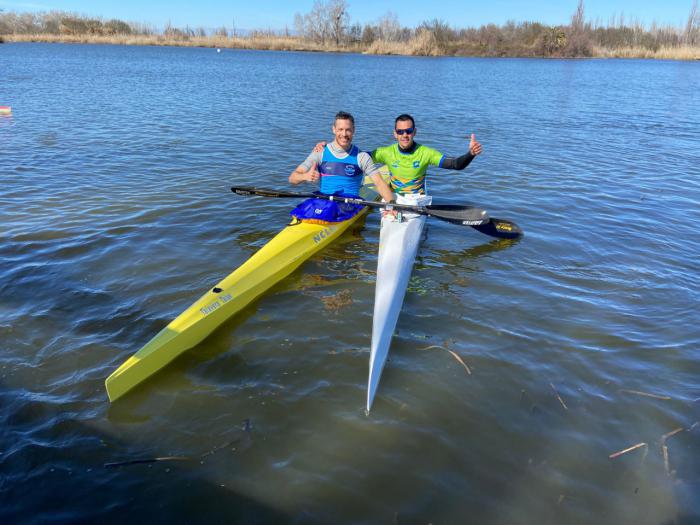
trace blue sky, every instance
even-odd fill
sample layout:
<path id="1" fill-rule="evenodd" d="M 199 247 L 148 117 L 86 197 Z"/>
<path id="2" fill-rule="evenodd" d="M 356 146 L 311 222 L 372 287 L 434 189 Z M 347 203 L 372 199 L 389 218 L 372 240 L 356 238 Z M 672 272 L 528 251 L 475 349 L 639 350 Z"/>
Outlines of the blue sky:
<path id="1" fill-rule="evenodd" d="M 292 29 L 295 12 L 306 13 L 313 8 L 314 0 L 284 0 L 230 1 L 200 0 L 196 2 L 180 0 L 110 0 L 100 1 L 78 0 L 0 0 L 0 9 L 7 11 L 43 11 L 58 10 L 105 18 L 117 18 L 127 21 L 144 23 L 160 28 L 170 21 L 171 25 L 209 28 L 234 25 L 240 29 L 282 29 L 286 26 Z M 476 1 L 472 0 L 404 0 L 400 2 L 385 0 L 346 0 L 352 22 L 369 23 L 375 21 L 390 11 L 397 15 L 402 26 L 413 27 L 425 20 L 436 18 L 444 20 L 454 27 L 478 26 L 488 23 L 502 24 L 508 20 L 523 21 L 536 21 L 553 25 L 567 23 L 579 0 L 535 0 L 531 1 L 503 0 Z M 607 24 L 611 18 L 624 14 L 626 22 L 637 20 L 647 24 L 655 21 L 662 25 L 684 26 L 694 0 L 585 0 L 586 19 Z"/>

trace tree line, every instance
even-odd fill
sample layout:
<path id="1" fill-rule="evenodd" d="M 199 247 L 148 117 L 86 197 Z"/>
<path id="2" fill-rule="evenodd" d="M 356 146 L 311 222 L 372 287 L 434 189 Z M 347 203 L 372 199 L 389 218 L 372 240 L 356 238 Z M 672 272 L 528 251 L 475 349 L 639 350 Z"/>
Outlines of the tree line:
<path id="1" fill-rule="evenodd" d="M 114 19 L 106 20 L 57 11 L 45 13 L 0 13 L 0 35 L 43 35 L 108 37 L 118 35 L 152 35 L 178 41 L 209 38 L 226 39 L 287 38 L 322 49 L 433 55 L 486 56 L 578 57 L 593 56 L 606 49 L 637 48 L 652 50 L 685 46 L 700 47 L 700 17 L 697 0 L 693 0 L 686 24 L 682 27 L 651 25 L 647 26 L 635 20 L 627 21 L 622 15 L 614 17 L 605 24 L 586 20 L 584 2 L 580 0 L 568 24 L 551 26 L 537 22 L 508 22 L 502 25 L 488 24 L 479 27 L 455 28 L 440 19 L 427 20 L 414 28 L 403 27 L 395 13 L 389 12 L 370 24 L 352 23 L 347 0 L 317 0 L 310 12 L 295 14 L 293 30 L 286 28 L 282 31 L 258 30 L 241 33 L 233 27 L 222 26 L 214 29 L 166 26 L 160 30 L 141 24 Z"/>
<path id="2" fill-rule="evenodd" d="M 362 25 L 349 23 L 348 5 L 346 0 L 317 0 L 309 13 L 295 15 L 295 32 L 302 37 L 324 44 L 330 42 L 370 46 L 378 42 L 410 43 L 421 36 L 431 41 L 441 55 L 516 56 L 566 56 L 571 57 L 592 56 L 596 48 L 612 48 L 639 47 L 655 50 L 663 47 L 690 46 L 700 46 L 700 14 L 698 10 L 698 1 L 694 0 L 684 27 L 662 26 L 653 22 L 649 28 L 637 20 L 626 22 L 624 16 L 614 17 L 605 25 L 598 22 L 586 21 L 584 1 L 580 0 L 567 25 L 550 26 L 536 22 L 518 22 L 510 21 L 502 25 L 489 24 L 474 28 L 454 28 L 444 21 L 437 19 L 424 21 L 416 28 L 401 27 L 397 14 L 389 12 L 373 23 Z"/>

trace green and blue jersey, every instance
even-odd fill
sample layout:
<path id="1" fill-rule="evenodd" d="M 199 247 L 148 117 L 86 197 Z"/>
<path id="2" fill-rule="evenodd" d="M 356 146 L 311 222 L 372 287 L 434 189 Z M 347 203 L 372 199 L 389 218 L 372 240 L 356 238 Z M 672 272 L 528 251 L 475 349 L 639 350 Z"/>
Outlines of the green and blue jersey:
<path id="1" fill-rule="evenodd" d="M 425 193 L 425 178 L 428 167 L 433 166 L 440 167 L 444 155 L 435 149 L 416 143 L 411 152 L 403 152 L 396 143 L 389 146 L 377 148 L 372 154 L 372 159 L 377 163 L 385 164 L 390 172 L 389 182 L 392 190 L 398 193 Z"/>

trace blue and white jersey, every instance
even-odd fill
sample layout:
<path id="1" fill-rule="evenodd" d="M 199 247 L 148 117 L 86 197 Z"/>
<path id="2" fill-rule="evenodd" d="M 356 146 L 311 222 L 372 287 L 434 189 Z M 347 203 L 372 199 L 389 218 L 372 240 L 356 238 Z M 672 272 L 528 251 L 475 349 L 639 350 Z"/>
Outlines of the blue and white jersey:
<path id="1" fill-rule="evenodd" d="M 378 171 L 378 166 L 375 165 L 367 152 L 361 151 L 354 145 L 347 151 L 339 147 L 336 143 L 332 142 L 325 147 L 322 152 L 312 152 L 301 166 L 308 170 L 316 163 L 320 176 L 320 191 L 325 194 L 332 194 L 336 192 L 341 192 L 347 195 L 358 196 L 365 175 L 372 175 Z"/>
<path id="2" fill-rule="evenodd" d="M 344 158 L 338 158 L 327 145 L 323 150 L 322 162 L 319 164 L 318 169 L 320 176 L 320 191 L 325 194 L 331 194 L 339 192 L 349 195 L 359 195 L 359 191 L 363 180 L 363 172 L 359 165 L 358 160 L 359 148 L 353 146 Z"/>

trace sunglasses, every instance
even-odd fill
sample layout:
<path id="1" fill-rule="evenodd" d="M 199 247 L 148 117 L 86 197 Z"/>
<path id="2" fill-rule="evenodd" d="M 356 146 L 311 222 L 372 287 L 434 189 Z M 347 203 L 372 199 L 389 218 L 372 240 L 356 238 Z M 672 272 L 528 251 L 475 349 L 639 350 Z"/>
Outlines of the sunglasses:
<path id="1" fill-rule="evenodd" d="M 399 135 L 403 135 L 405 134 L 410 135 L 414 133 L 415 129 L 414 127 L 410 127 L 412 128 L 402 129 L 395 129 L 395 132 Z"/>

